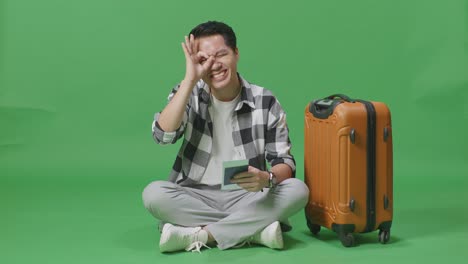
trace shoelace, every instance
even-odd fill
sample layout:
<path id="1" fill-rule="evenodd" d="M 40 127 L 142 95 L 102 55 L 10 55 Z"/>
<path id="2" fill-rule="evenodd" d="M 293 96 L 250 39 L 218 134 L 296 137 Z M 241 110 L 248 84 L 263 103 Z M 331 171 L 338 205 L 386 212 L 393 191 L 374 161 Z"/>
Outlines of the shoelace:
<path id="1" fill-rule="evenodd" d="M 194 242 L 185 248 L 186 251 L 196 252 L 201 253 L 201 249 L 204 247 L 211 249 L 211 248 L 202 242 L 200 241 L 196 241 Z"/>

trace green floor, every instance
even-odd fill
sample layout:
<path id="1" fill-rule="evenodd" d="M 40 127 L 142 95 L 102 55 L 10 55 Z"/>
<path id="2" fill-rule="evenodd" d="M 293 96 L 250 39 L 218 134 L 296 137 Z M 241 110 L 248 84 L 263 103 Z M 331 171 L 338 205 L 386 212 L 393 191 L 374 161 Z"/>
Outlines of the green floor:
<path id="1" fill-rule="evenodd" d="M 154 221 L 142 206 L 140 195 L 142 189 L 151 178 L 150 171 L 129 169 L 45 169 L 31 170 L 10 169 L 3 175 L 0 187 L 2 209 L 0 247 L 0 263 L 10 264 L 23 263 L 179 263 L 233 262 L 268 263 L 291 263 L 298 261 L 317 263 L 439 263 L 449 260 L 449 263 L 460 263 L 467 257 L 468 213 L 466 182 L 467 169 L 456 164 L 441 164 L 437 166 L 417 166 L 413 169 L 403 161 L 396 161 L 395 174 L 395 215 L 391 241 L 388 245 L 378 244 L 376 232 L 356 236 L 359 246 L 352 248 L 343 248 L 333 232 L 323 230 L 317 240 L 307 231 L 302 211 L 291 219 L 295 229 L 285 235 L 285 250 L 278 251 L 258 246 L 222 251 L 217 249 L 204 250 L 202 254 L 184 252 L 171 254 L 160 254 L 157 246 L 159 235 Z M 425 182 L 424 178 L 432 178 L 431 182 Z"/>

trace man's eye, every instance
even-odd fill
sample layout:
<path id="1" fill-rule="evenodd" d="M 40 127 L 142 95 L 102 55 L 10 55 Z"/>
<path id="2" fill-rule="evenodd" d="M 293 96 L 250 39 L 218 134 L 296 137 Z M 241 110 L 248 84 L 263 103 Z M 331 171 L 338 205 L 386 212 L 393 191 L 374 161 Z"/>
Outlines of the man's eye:
<path id="1" fill-rule="evenodd" d="M 202 64 L 206 62 L 206 59 L 201 59 L 200 62 Z"/>

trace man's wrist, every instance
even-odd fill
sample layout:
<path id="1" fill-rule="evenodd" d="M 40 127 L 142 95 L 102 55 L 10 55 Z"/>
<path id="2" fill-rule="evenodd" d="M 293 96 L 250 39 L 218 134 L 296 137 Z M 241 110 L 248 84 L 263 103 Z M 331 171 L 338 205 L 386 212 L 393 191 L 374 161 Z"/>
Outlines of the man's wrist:
<path id="1" fill-rule="evenodd" d="M 277 185 L 277 180 L 276 176 L 273 172 L 269 170 L 270 171 L 267 171 L 269 175 L 268 187 L 271 188 L 275 188 Z"/>
<path id="2" fill-rule="evenodd" d="M 192 90 L 195 86 L 197 82 L 198 81 L 192 81 L 188 79 L 183 79 L 181 82 L 179 87 L 179 91 L 182 91 L 183 94 L 188 97 L 191 94 Z"/>
<path id="3" fill-rule="evenodd" d="M 198 80 L 193 78 L 187 77 L 186 77 L 182 80 L 181 84 L 183 83 L 189 86 L 193 87 L 198 81 Z"/>

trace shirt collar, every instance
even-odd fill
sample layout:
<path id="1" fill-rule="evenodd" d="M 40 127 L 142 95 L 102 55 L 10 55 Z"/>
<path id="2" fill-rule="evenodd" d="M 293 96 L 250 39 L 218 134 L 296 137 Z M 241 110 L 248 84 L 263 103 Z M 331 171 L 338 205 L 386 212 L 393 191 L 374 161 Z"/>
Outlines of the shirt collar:
<path id="1" fill-rule="evenodd" d="M 252 85 L 246 80 L 238 73 L 238 77 L 240 81 L 241 86 L 241 90 L 240 99 L 234 110 L 236 111 L 240 110 L 243 106 L 245 104 L 246 104 L 253 109 L 256 109 L 255 105 L 254 98 L 252 91 Z M 199 87 L 200 87 L 198 91 L 199 98 L 203 101 L 208 104 L 210 101 L 210 91 L 209 87 L 204 81 L 200 80 L 201 84 Z"/>
<path id="2" fill-rule="evenodd" d="M 254 98 L 252 91 L 252 85 L 239 74 L 238 74 L 241 85 L 241 93 L 240 100 L 238 104 L 235 109 L 235 111 L 237 111 L 241 109 L 243 105 L 243 104 L 247 104 L 249 106 L 253 109 L 256 109 L 255 105 Z"/>

